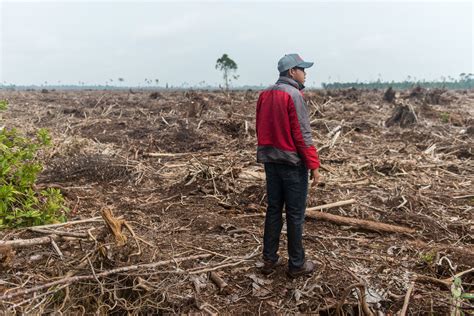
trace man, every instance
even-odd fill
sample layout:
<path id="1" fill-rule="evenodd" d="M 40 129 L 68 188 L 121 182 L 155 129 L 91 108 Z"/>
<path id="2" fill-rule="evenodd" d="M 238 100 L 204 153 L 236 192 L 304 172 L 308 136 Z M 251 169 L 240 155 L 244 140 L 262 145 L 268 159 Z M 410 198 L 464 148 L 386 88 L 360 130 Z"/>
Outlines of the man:
<path id="1" fill-rule="evenodd" d="M 287 54 L 278 61 L 278 69 L 280 76 L 276 84 L 265 90 L 261 93 L 257 104 L 256 119 L 256 127 L 258 143 L 257 154 L 257 161 L 264 163 L 266 176 L 268 205 L 265 220 L 263 253 L 264 265 L 262 269 L 262 274 L 271 274 L 276 267 L 283 264 L 282 258 L 278 256 L 279 240 L 283 223 L 282 218 L 282 212 L 284 204 L 286 211 L 288 247 L 288 276 L 293 277 L 311 274 L 314 270 L 314 263 L 305 259 L 305 254 L 302 242 L 303 224 L 308 190 L 308 170 L 310 170 L 313 187 L 319 180 L 318 168 L 320 164 L 317 151 L 313 144 L 308 113 L 301 91 L 304 87 L 306 74 L 305 69 L 312 66 L 314 62 L 306 62 L 297 54 Z"/>

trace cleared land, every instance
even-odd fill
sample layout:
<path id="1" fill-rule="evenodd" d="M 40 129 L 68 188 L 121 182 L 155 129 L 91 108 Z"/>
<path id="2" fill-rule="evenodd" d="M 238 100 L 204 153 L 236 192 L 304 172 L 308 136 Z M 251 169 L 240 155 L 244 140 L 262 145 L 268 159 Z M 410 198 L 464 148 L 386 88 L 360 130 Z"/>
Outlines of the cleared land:
<path id="1" fill-rule="evenodd" d="M 95 219 L 74 224 L 31 230 L 5 230 L 0 232 L 3 244 L 0 248 L 0 305 L 3 310 L 21 312 L 114 313 L 137 312 L 269 313 L 319 312 L 323 315 L 336 313 L 337 308 L 360 315 L 363 306 L 386 313 L 400 311 L 406 302 L 409 314 L 448 314 L 455 304 L 472 313 L 473 300 L 454 301 L 450 288 L 453 275 L 461 273 L 463 292 L 474 292 L 473 181 L 474 91 L 415 90 L 400 92 L 391 102 L 384 101 L 384 91 L 311 91 L 306 93 L 316 145 L 320 152 L 323 181 L 309 196 L 308 207 L 352 200 L 342 205 L 308 212 L 304 239 L 307 256 L 318 263 L 317 272 L 309 279 L 288 280 L 282 267 L 273 275 L 265 277 L 258 272 L 265 206 L 265 184 L 262 166 L 256 163 L 254 117 L 257 92 L 180 92 L 78 91 L 74 92 L 0 91 L 0 99 L 9 99 L 10 107 L 3 115 L 5 125 L 30 133 L 43 126 L 51 131 L 55 145 L 43 154 L 46 167 L 37 187 L 56 187 L 62 190 L 71 209 L 69 221 Z M 32 238 L 39 244 L 33 245 L 18 241 L 8 246 L 8 240 Z M 406 231 L 393 233 L 380 224 L 389 224 Z M 282 234 L 281 254 L 286 257 L 286 239 Z M 384 124 L 392 116 L 390 128 Z"/>

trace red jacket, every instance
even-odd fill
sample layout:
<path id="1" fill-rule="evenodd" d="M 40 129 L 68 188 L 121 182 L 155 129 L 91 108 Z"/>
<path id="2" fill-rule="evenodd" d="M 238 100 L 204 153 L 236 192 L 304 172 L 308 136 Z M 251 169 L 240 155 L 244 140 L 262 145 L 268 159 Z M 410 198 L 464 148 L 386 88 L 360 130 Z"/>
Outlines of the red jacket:
<path id="1" fill-rule="evenodd" d="M 256 129 L 258 142 L 257 153 L 257 161 L 263 163 L 267 162 L 288 164 L 297 166 L 304 163 L 308 169 L 315 169 L 319 168 L 320 164 L 317 151 L 313 144 L 308 113 L 299 84 L 293 79 L 286 77 L 280 77 L 276 84 L 261 92 L 257 103 L 256 120 Z"/>

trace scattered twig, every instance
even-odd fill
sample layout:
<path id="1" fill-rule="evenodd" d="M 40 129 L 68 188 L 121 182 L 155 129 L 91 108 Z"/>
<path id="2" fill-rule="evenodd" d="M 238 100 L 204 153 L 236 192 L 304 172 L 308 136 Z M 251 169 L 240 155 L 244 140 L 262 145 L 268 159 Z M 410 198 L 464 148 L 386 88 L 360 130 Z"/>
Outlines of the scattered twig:
<path id="1" fill-rule="evenodd" d="M 27 229 L 34 232 L 36 232 L 51 235 L 63 236 L 70 237 L 87 239 L 89 237 L 87 233 L 79 233 L 64 231 L 54 230 L 46 229 L 42 229 L 34 227 Z"/>
<path id="2" fill-rule="evenodd" d="M 207 258 L 213 255 L 210 254 L 198 254 L 200 255 L 188 256 L 190 257 L 176 258 L 152 263 L 144 264 L 140 264 L 116 268 L 111 270 L 100 272 L 95 275 L 84 275 L 69 277 L 64 278 L 44 284 L 25 289 L 20 290 L 10 293 L 6 293 L 0 296 L 0 301 L 4 301 L 18 296 L 25 295 L 46 289 L 57 285 L 70 284 L 80 281 L 92 280 L 92 279 L 105 277 L 111 275 L 120 273 L 133 271 L 141 269 L 151 269 L 169 264 L 182 262 L 187 261 Z"/>
<path id="3" fill-rule="evenodd" d="M 93 222 L 101 222 L 103 221 L 102 217 L 98 216 L 100 217 L 96 217 L 85 219 L 73 221 L 63 222 L 65 223 L 50 224 L 38 226 L 36 226 L 32 229 L 40 229 L 47 228 L 60 227 L 81 224 Z M 26 229 L 30 229 L 32 228 L 28 228 Z"/>
<path id="4" fill-rule="evenodd" d="M 227 287 L 227 283 L 216 273 L 217 272 L 211 271 L 209 275 L 210 279 L 216 284 L 221 292 Z"/>
<path id="5" fill-rule="evenodd" d="M 411 294 L 414 288 L 415 282 L 411 282 L 411 283 L 408 289 L 404 299 L 404 303 L 401 311 L 399 315 L 400 316 L 404 316 L 406 315 L 409 303 Z"/>
<path id="6" fill-rule="evenodd" d="M 337 202 L 326 204 L 318 206 L 307 208 L 306 211 L 315 211 L 332 208 L 342 206 L 349 205 L 355 203 L 356 201 L 355 199 L 351 199 L 349 200 L 339 201 Z"/>
<path id="7" fill-rule="evenodd" d="M 54 249 L 59 256 L 62 261 L 64 258 L 64 256 L 60 249 L 54 240 L 54 239 L 51 238 L 51 243 Z"/>
<path id="8" fill-rule="evenodd" d="M 78 239 L 80 238 L 70 237 L 64 237 L 52 234 L 47 236 L 28 239 L 19 239 L 3 241 L 0 241 L 0 247 L 4 246 L 8 246 L 13 248 L 30 247 L 28 246 L 39 245 L 47 244 L 51 243 L 51 239 L 56 241 L 69 239 L 67 240 Z"/>
<path id="9" fill-rule="evenodd" d="M 366 316 L 373 316 L 373 314 L 370 310 L 367 304 L 365 297 L 365 285 L 362 283 L 357 283 L 349 286 L 345 288 L 342 296 L 337 305 L 336 310 L 336 314 L 338 315 L 342 315 L 341 310 L 347 297 L 351 290 L 355 288 L 359 289 L 359 298 L 361 306 Z"/>

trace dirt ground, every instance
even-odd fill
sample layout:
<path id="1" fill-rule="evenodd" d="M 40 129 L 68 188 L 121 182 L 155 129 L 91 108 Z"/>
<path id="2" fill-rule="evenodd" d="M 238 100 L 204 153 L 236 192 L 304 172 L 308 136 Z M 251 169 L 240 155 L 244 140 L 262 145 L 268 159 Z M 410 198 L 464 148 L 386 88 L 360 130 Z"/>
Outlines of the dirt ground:
<path id="1" fill-rule="evenodd" d="M 460 272 L 463 293 L 474 292 L 473 180 L 474 91 L 415 90 L 398 92 L 391 102 L 384 100 L 384 91 L 349 90 L 309 91 L 304 94 L 310 111 L 314 142 L 320 153 L 322 182 L 309 193 L 308 207 L 355 199 L 351 204 L 323 209 L 324 213 L 411 228 L 413 232 L 404 234 L 376 231 L 357 226 L 307 218 L 304 236 L 306 255 L 317 263 L 317 271 L 309 278 L 288 279 L 283 266 L 267 277 L 260 274 L 265 198 L 265 178 L 262 165 L 256 163 L 255 110 L 258 91 L 220 92 L 188 91 L 150 93 L 143 91 L 0 91 L 0 99 L 7 99 L 11 106 L 2 116 L 6 127 L 16 127 L 29 134 L 43 127 L 50 129 L 55 145 L 41 154 L 46 164 L 37 186 L 61 188 L 70 208 L 68 220 L 94 219 L 81 223 L 46 228 L 42 231 L 8 230 L 0 232 L 2 241 L 49 236 L 55 242 L 19 247 L 0 247 L 0 306 L 8 313 L 60 312 L 69 314 L 94 313 L 106 314 L 141 313 L 264 314 L 299 313 L 361 315 L 367 305 L 374 315 L 392 315 L 402 310 L 405 301 L 408 315 L 444 315 L 457 310 L 474 313 L 474 300 L 455 300 L 451 289 L 452 277 Z M 396 118 L 387 126 L 385 122 L 402 107 L 415 118 L 401 127 Z M 119 232 L 115 236 L 100 217 L 104 210 L 112 211 Z M 284 227 L 279 253 L 287 259 Z"/>

